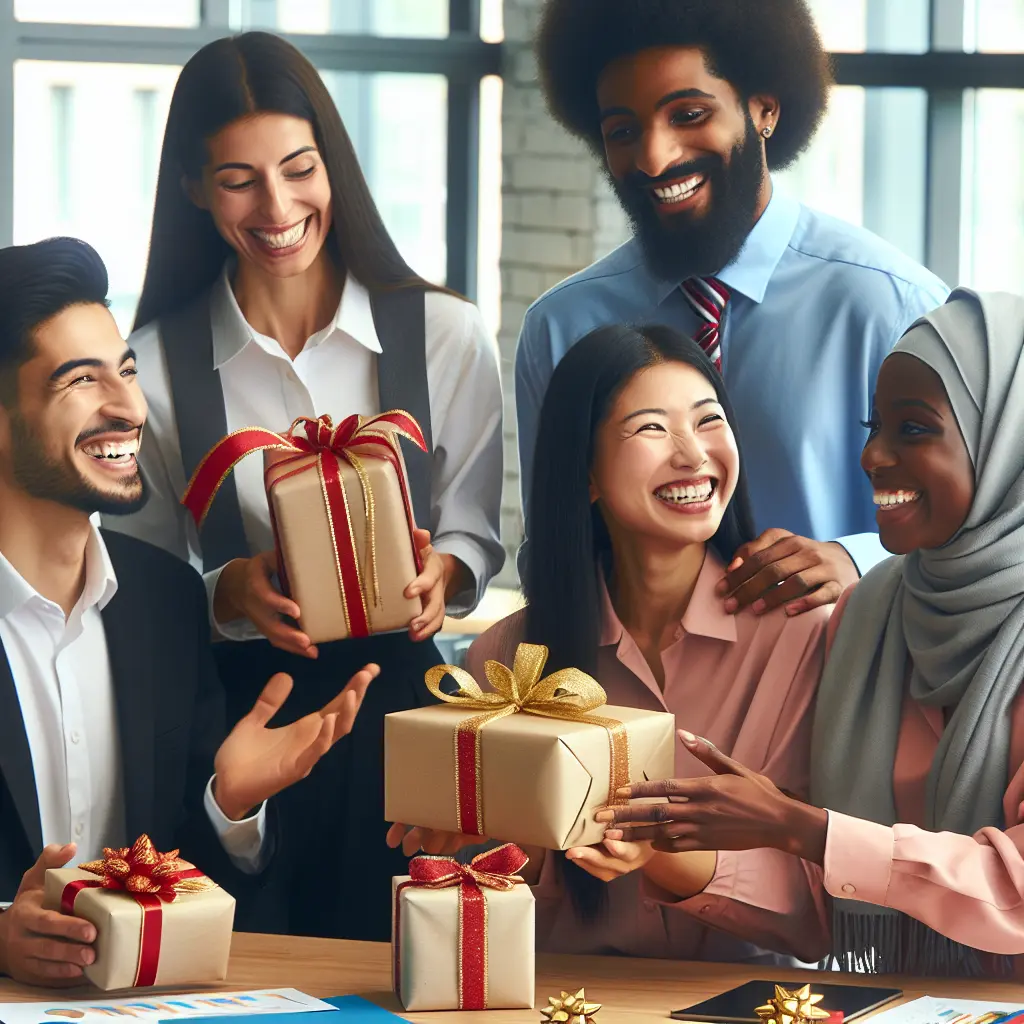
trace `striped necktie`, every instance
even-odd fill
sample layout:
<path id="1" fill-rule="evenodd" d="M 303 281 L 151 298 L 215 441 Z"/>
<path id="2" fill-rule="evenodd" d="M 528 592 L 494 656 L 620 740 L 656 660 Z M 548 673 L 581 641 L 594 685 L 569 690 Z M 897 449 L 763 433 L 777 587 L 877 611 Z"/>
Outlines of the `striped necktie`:
<path id="1" fill-rule="evenodd" d="M 694 277 L 683 281 L 680 287 L 684 295 L 701 321 L 701 325 L 694 338 L 721 373 L 720 324 L 726 305 L 730 297 L 729 289 L 715 277 L 702 278 Z"/>

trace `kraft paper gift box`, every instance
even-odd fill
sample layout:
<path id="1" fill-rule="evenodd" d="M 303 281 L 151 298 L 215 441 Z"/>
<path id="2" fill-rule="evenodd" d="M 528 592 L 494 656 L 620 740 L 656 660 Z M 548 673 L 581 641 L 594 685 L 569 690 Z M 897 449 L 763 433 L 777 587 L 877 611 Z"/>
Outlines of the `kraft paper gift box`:
<path id="1" fill-rule="evenodd" d="M 388 412 L 372 418 L 348 417 L 335 428 L 329 416 L 297 419 L 285 436 L 255 427 L 236 432 L 219 442 L 196 471 L 183 500 L 200 526 L 222 481 L 242 456 L 263 450 L 265 481 L 282 588 L 300 607 L 299 627 L 316 643 L 405 629 L 422 609 L 421 599 L 404 597 L 404 591 L 422 569 L 412 534 L 414 524 L 408 481 L 398 436 L 405 436 L 426 451 L 425 441 L 415 420 L 401 412 Z"/>
<path id="2" fill-rule="evenodd" d="M 468 866 L 446 857 L 419 856 L 410 861 L 411 875 L 393 878 L 392 923 L 393 988 L 406 1011 L 533 1008 L 535 991 L 535 903 L 533 893 L 517 874 L 528 861 L 522 851 L 510 844 L 476 856 Z"/>
<path id="3" fill-rule="evenodd" d="M 90 921 L 96 928 L 95 963 L 84 968 L 85 978 L 99 989 L 107 991 L 134 987 L 195 985 L 223 981 L 227 973 L 236 900 L 187 862 L 177 859 L 176 854 L 158 854 L 144 835 L 131 848 L 105 851 L 104 860 L 87 865 L 91 870 L 64 868 L 45 872 L 44 908 L 65 913 Z"/>
<path id="4" fill-rule="evenodd" d="M 430 828 L 479 835 L 515 844 L 558 850 L 601 842 L 606 826 L 593 820 L 595 810 L 610 803 L 615 789 L 630 782 L 673 777 L 675 762 L 675 722 L 672 714 L 606 705 L 604 691 L 592 678 L 573 668 L 542 677 L 547 648 L 521 643 L 512 670 L 494 661 L 485 666 L 493 691 L 485 693 L 465 670 L 442 665 L 427 673 L 427 685 L 444 703 L 385 716 L 385 820 Z M 458 694 L 446 694 L 439 685 L 447 674 L 461 686 Z"/>

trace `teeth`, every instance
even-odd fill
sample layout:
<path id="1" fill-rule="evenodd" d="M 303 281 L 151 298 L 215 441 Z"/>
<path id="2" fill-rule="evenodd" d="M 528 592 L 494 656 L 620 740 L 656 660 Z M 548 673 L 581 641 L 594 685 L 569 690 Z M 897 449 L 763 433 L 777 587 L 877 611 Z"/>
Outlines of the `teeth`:
<path id="1" fill-rule="evenodd" d="M 900 491 L 876 491 L 873 496 L 874 503 L 881 508 L 895 507 L 901 505 L 913 502 L 919 499 L 921 495 L 920 492 L 899 490 Z"/>
<path id="2" fill-rule="evenodd" d="M 137 437 L 129 441 L 119 442 L 100 441 L 83 446 L 83 452 L 95 458 L 104 458 L 113 460 L 120 459 L 137 455 L 141 443 Z"/>
<path id="3" fill-rule="evenodd" d="M 709 479 L 691 484 L 676 484 L 668 485 L 657 490 L 654 495 L 661 500 L 678 504 L 701 502 L 709 500 L 714 490 L 713 484 Z"/>
<path id="4" fill-rule="evenodd" d="M 270 233 L 253 228 L 252 233 L 270 247 L 276 249 L 282 249 L 296 244 L 303 236 L 307 221 L 303 220 L 286 231 Z"/>
<path id="5" fill-rule="evenodd" d="M 704 175 L 695 175 L 679 183 L 662 188 L 654 188 L 653 190 L 660 202 L 667 203 L 674 203 L 682 201 L 690 197 L 705 180 Z"/>

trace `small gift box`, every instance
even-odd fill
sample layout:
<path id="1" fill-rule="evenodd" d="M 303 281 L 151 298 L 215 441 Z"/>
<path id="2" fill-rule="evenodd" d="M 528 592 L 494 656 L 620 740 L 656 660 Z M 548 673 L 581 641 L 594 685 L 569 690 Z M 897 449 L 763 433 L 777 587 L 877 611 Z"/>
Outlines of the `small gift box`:
<path id="1" fill-rule="evenodd" d="M 474 857 L 468 866 L 446 857 L 420 856 L 410 860 L 410 875 L 393 878 L 393 911 L 392 948 L 394 989 L 406 1011 L 533 1008 L 534 1000 L 535 901 L 530 889 L 518 874 L 528 861 L 522 850 L 508 844 Z"/>
<path id="2" fill-rule="evenodd" d="M 612 802 L 615 790 L 632 782 L 672 777 L 674 771 L 675 737 L 674 715 L 607 705 L 604 689 L 579 669 L 565 669 L 542 679 L 548 648 L 521 643 L 512 669 L 490 660 L 484 669 L 493 690 L 485 693 L 465 670 L 445 664 L 427 672 L 426 685 L 444 703 L 385 716 L 385 819 L 392 821 L 558 850 L 601 842 L 606 825 L 593 821 L 593 811 Z M 446 693 L 439 684 L 448 675 L 460 686 L 455 694 Z"/>
<path id="3" fill-rule="evenodd" d="M 237 431 L 222 440 L 202 461 L 182 500 L 200 527 L 222 481 L 241 457 L 260 450 L 264 451 L 265 481 L 282 587 L 301 609 L 299 627 L 316 643 L 405 629 L 422 608 L 420 598 L 407 599 L 403 593 L 423 568 L 412 534 L 415 527 L 407 477 L 398 436 L 404 436 L 426 451 L 426 444 L 414 418 L 394 410 L 369 419 L 351 415 L 334 428 L 329 416 L 297 419 L 284 436 L 255 427 Z"/>
<path id="4" fill-rule="evenodd" d="M 222 981 L 227 973 L 235 905 L 233 898 L 187 861 L 179 859 L 176 850 L 166 854 L 158 853 L 144 834 L 130 848 L 105 850 L 103 860 L 80 865 L 78 869 L 50 869 L 45 876 L 44 908 L 86 919 L 96 926 L 95 963 L 84 968 L 86 978 L 102 991 L 151 986 L 189 985 Z"/>

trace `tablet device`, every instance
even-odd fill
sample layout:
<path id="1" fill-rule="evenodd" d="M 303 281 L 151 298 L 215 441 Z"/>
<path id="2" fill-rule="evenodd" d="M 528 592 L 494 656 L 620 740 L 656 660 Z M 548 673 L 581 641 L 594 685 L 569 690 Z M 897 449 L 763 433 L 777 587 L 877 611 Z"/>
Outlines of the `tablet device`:
<path id="1" fill-rule="evenodd" d="M 761 1024 L 754 1010 L 775 996 L 775 983 L 766 981 L 752 981 L 692 1006 L 672 1012 L 670 1016 L 677 1020 L 723 1024 Z M 902 996 L 902 990 L 895 989 L 831 984 L 812 982 L 812 993 L 824 995 L 819 1007 L 831 1012 L 842 1011 L 844 1023 L 866 1014 Z M 808 982 L 781 983 L 791 990 Z"/>

